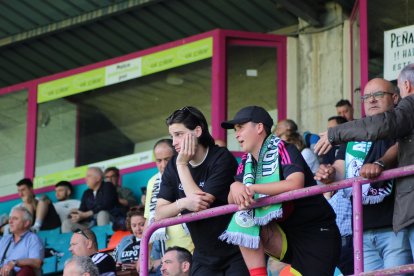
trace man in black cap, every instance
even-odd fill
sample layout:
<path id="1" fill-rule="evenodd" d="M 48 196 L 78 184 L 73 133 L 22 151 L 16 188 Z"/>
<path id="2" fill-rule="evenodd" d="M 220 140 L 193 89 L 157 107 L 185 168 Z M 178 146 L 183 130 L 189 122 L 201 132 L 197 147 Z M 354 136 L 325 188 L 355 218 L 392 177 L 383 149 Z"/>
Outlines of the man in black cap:
<path id="1" fill-rule="evenodd" d="M 313 196 L 251 210 L 247 209 L 256 199 L 264 196 L 273 195 L 315 185 L 312 173 L 296 147 L 286 143 L 270 132 L 273 122 L 268 112 L 261 107 L 255 106 L 249 106 L 240 110 L 232 120 L 222 123 L 223 128 L 235 130 L 235 136 L 241 147 L 247 154 L 243 156 L 237 172 L 236 180 L 231 186 L 227 201 L 239 205 L 241 210 L 235 214 L 228 228 L 219 238 L 228 242 L 239 245 L 245 261 L 251 275 L 267 275 L 264 252 L 288 264 L 279 272 L 298 272 L 304 275 L 333 275 L 340 251 L 340 236 L 335 221 L 335 215 L 332 209 L 322 195 Z"/>

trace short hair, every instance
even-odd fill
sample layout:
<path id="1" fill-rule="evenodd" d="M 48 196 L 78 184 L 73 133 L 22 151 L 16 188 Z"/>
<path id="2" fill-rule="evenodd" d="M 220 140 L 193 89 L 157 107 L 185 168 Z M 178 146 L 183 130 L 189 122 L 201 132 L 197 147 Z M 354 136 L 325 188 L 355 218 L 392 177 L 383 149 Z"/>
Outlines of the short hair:
<path id="1" fill-rule="evenodd" d="M 73 192 L 73 188 L 72 184 L 68 181 L 59 181 L 55 186 L 55 188 L 60 187 L 64 187 L 68 188 L 71 192 L 72 194 Z"/>
<path id="2" fill-rule="evenodd" d="M 89 167 L 88 170 L 91 170 L 96 172 L 98 176 L 102 177 L 100 178 L 103 179 L 104 179 L 104 175 L 102 169 L 99 167 Z"/>
<path id="3" fill-rule="evenodd" d="M 69 259 L 65 262 L 65 266 L 70 263 L 74 262 L 77 272 L 81 275 L 84 273 L 88 273 L 92 276 L 97 276 L 99 275 L 99 271 L 96 264 L 93 263 L 92 259 L 88 256 L 73 256 L 73 257 Z"/>
<path id="4" fill-rule="evenodd" d="M 162 144 L 166 144 L 169 148 L 170 147 L 173 153 L 174 154 L 175 154 L 175 150 L 173 144 L 172 145 L 173 141 L 173 140 L 169 138 L 165 139 L 161 139 L 159 140 L 154 144 L 153 151 L 160 145 Z"/>
<path id="5" fill-rule="evenodd" d="M 19 206 L 21 205 L 13 207 L 10 213 L 10 216 L 13 211 L 19 211 L 23 213 L 23 220 L 25 221 L 29 221 L 31 226 L 33 222 L 33 216 L 29 211 L 28 209 L 23 206 Z"/>
<path id="6" fill-rule="evenodd" d="M 33 183 L 31 179 L 27 178 L 24 178 L 20 180 L 16 183 L 16 187 L 17 185 L 18 187 L 24 185 L 29 186 L 27 187 L 33 188 Z"/>
<path id="7" fill-rule="evenodd" d="M 174 111 L 166 120 L 166 124 L 169 126 L 176 123 L 180 123 L 184 125 L 187 129 L 194 130 L 198 126 L 200 126 L 202 130 L 202 135 L 198 138 L 198 142 L 205 147 L 211 146 L 215 145 L 214 139 L 211 135 L 209 131 L 208 126 L 206 119 L 201 111 L 194 107 L 190 106 L 186 106 L 182 108 Z"/>
<path id="8" fill-rule="evenodd" d="M 87 238 L 92 241 L 93 248 L 97 250 L 98 248 L 97 239 L 95 234 L 91 229 L 87 228 L 83 229 L 79 229 L 74 231 L 74 233 L 84 235 L 86 235 Z"/>
<path id="9" fill-rule="evenodd" d="M 105 174 L 111 171 L 114 172 L 117 177 L 118 177 L 120 176 L 119 169 L 115 167 L 109 167 L 105 169 L 104 174 Z"/>
<path id="10" fill-rule="evenodd" d="M 132 234 L 131 222 L 131 218 L 134 216 L 139 216 L 144 217 L 144 207 L 142 206 L 137 206 L 139 207 L 134 207 L 130 208 L 130 209 L 127 214 L 126 221 L 126 226 L 127 230 L 129 230 Z"/>
<path id="11" fill-rule="evenodd" d="M 352 105 L 349 100 L 343 99 L 339 100 L 336 104 L 336 107 L 347 106 L 352 107 Z"/>
<path id="12" fill-rule="evenodd" d="M 177 253 L 177 257 L 178 261 L 180 264 L 186 261 L 190 263 L 190 267 L 191 267 L 192 261 L 192 255 L 190 251 L 185 248 L 177 246 L 172 246 L 167 249 L 164 254 L 170 251 L 176 251 Z"/>
<path id="13" fill-rule="evenodd" d="M 412 86 L 413 84 L 414 86 L 414 64 L 412 63 L 407 65 L 401 70 L 401 71 L 399 75 L 399 79 L 403 81 L 408 80 Z"/>
<path id="14" fill-rule="evenodd" d="M 345 117 L 339 116 L 332 116 L 328 118 L 328 121 L 335 120 L 338 125 L 341 124 L 348 122 Z"/>

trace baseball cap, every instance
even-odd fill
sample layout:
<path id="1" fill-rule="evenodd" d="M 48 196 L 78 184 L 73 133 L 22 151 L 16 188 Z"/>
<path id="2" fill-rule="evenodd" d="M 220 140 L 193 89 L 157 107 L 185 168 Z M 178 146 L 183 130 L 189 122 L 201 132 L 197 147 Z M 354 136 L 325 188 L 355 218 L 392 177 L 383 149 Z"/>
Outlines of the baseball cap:
<path id="1" fill-rule="evenodd" d="M 264 108 L 257 106 L 249 106 L 243 108 L 239 111 L 236 114 L 233 120 L 225 121 L 221 123 L 222 128 L 227 129 L 233 129 L 235 124 L 242 124 L 247 122 L 262 123 L 266 126 L 270 128 L 271 128 L 273 124 L 273 120 L 269 114 Z"/>

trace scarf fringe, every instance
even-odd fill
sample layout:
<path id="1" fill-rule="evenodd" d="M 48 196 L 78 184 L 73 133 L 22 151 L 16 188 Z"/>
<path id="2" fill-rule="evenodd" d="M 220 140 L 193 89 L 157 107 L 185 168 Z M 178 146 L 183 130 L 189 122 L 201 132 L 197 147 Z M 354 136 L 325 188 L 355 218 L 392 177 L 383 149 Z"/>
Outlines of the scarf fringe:
<path id="1" fill-rule="evenodd" d="M 155 241 L 163 241 L 165 242 L 168 238 L 167 234 L 166 236 L 165 228 L 160 228 L 151 235 L 150 240 L 149 242 L 152 243 Z M 160 230 L 162 231 L 159 231 Z"/>
<path id="2" fill-rule="evenodd" d="M 363 196 L 362 200 L 362 204 L 364 205 L 368 205 L 381 203 L 384 199 L 384 198 L 388 196 L 390 194 L 385 194 L 387 195 L 370 196 Z"/>
<path id="3" fill-rule="evenodd" d="M 254 217 L 254 221 L 255 225 L 259 225 L 262 226 L 266 225 L 271 221 L 274 219 L 277 219 L 282 218 L 283 214 L 283 208 L 281 208 L 268 214 L 262 217 Z"/>
<path id="4" fill-rule="evenodd" d="M 228 243 L 244 247 L 253 249 L 257 249 L 259 247 L 260 237 L 258 236 L 254 236 L 238 232 L 238 233 L 226 231 L 224 233 L 219 236 L 219 239 Z"/>

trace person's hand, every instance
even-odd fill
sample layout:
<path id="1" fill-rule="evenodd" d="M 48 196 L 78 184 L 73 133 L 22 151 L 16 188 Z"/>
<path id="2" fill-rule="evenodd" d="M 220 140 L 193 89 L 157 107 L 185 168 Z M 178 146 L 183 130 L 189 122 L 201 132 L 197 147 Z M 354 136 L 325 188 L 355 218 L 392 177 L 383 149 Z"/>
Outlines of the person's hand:
<path id="1" fill-rule="evenodd" d="M 203 192 L 193 192 L 195 193 L 191 194 L 181 201 L 185 203 L 181 207 L 193 212 L 196 212 L 208 209 L 213 202 L 215 197 L 210 194 Z"/>
<path id="2" fill-rule="evenodd" d="M 14 262 L 8 262 L 8 263 L 1 267 L 0 270 L 0 275 L 3 276 L 9 276 L 11 271 L 13 270 L 15 265 Z"/>
<path id="3" fill-rule="evenodd" d="M 331 183 L 335 181 L 335 175 L 336 171 L 334 167 L 332 165 L 328 164 L 321 164 L 315 174 L 314 179 L 321 182 L 325 184 L 327 184 Z"/>
<path id="4" fill-rule="evenodd" d="M 180 151 L 177 157 L 176 164 L 179 165 L 187 165 L 189 162 L 194 156 L 195 155 L 198 143 L 197 142 L 197 138 L 193 132 L 185 134 L 181 143 Z"/>
<path id="5" fill-rule="evenodd" d="M 378 177 L 382 172 L 385 169 L 379 165 L 371 163 L 367 163 L 362 166 L 360 170 L 360 176 L 370 179 Z"/>
<path id="6" fill-rule="evenodd" d="M 132 263 L 125 263 L 121 264 L 121 270 L 130 270 L 136 268 L 137 266 L 135 262 L 130 262 Z"/>
<path id="7" fill-rule="evenodd" d="M 318 155 L 323 155 L 329 152 L 329 151 L 332 147 L 332 144 L 329 142 L 328 137 L 328 132 L 326 131 L 324 132 L 319 134 L 320 138 L 314 147 L 314 152 Z"/>
<path id="8" fill-rule="evenodd" d="M 84 212 L 82 212 L 78 210 L 74 211 L 73 210 L 70 214 L 71 216 L 71 220 L 73 223 L 77 223 L 83 220 L 84 218 Z"/>
<path id="9" fill-rule="evenodd" d="M 239 209 L 244 209 L 248 208 L 251 204 L 255 202 L 253 199 L 254 192 L 241 182 L 234 182 L 230 187 L 230 193 L 232 197 L 235 204 L 239 205 Z"/>

